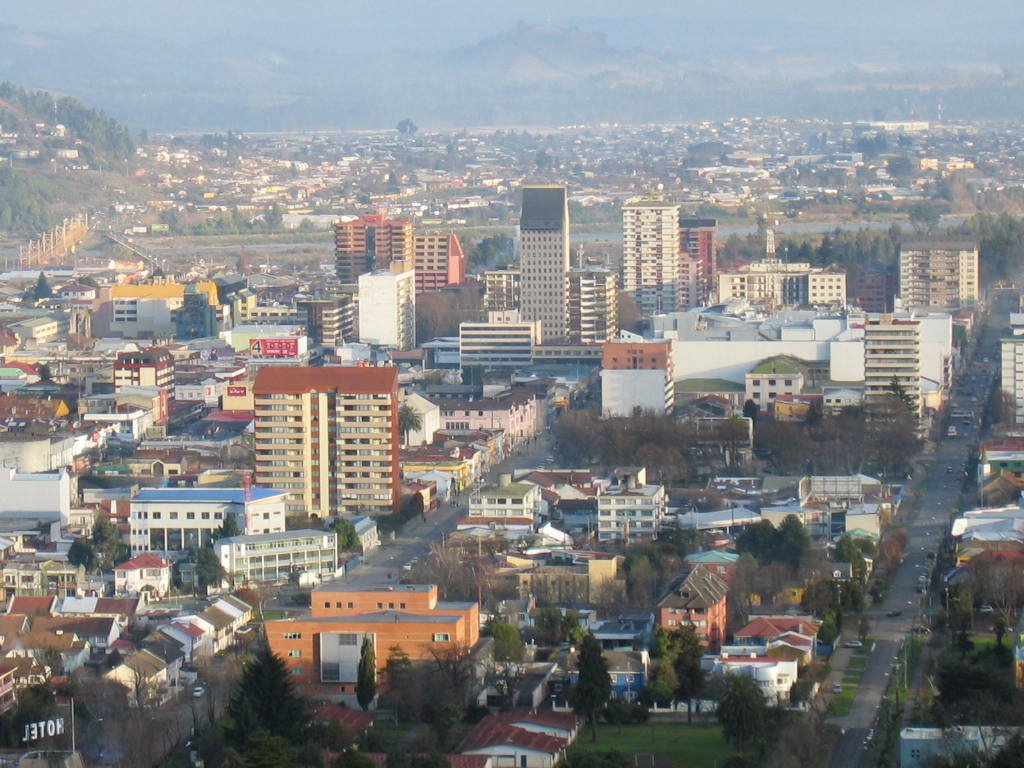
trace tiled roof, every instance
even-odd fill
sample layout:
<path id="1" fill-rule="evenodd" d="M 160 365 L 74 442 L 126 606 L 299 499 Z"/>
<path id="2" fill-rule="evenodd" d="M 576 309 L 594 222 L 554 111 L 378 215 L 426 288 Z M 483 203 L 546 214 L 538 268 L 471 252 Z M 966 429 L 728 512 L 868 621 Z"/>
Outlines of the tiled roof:
<path id="1" fill-rule="evenodd" d="M 286 491 L 262 488 L 253 488 L 248 491 L 242 488 L 231 489 L 217 488 L 166 488 L 162 489 L 148 489 L 142 490 L 133 497 L 132 501 L 147 502 L 214 502 L 243 504 L 246 500 L 247 494 L 250 501 L 260 501 L 286 495 Z"/>
<path id="2" fill-rule="evenodd" d="M 163 558 L 149 553 L 145 553 L 119 565 L 114 568 L 115 571 L 120 570 L 127 571 L 170 567 L 171 563 Z"/>
<path id="3" fill-rule="evenodd" d="M 565 740 L 543 733 L 531 731 L 504 723 L 493 716 L 488 716 L 479 722 L 465 738 L 459 748 L 462 752 L 483 750 L 506 745 L 558 755 L 566 745 Z"/>
<path id="4" fill-rule="evenodd" d="M 54 609 L 56 602 L 56 597 L 52 596 L 37 597 L 31 596 L 17 596 L 12 599 L 8 609 L 8 613 L 13 614 L 23 614 L 33 616 L 48 616 L 53 614 Z"/>
<path id="5" fill-rule="evenodd" d="M 721 602 L 726 596 L 728 592 L 728 585 L 720 578 L 704 567 L 696 566 L 682 580 L 677 582 L 659 602 L 657 607 L 678 608 L 709 608 Z"/>

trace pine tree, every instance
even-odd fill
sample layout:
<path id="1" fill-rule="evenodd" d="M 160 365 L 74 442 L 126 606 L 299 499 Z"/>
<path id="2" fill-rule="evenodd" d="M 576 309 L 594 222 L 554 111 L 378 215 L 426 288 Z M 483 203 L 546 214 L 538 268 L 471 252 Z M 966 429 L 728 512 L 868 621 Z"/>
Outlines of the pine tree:
<path id="1" fill-rule="evenodd" d="M 573 694 L 573 710 L 584 717 L 590 722 L 593 742 L 597 740 L 596 721 L 598 712 L 605 706 L 611 696 L 611 683 L 606 661 L 603 657 L 600 644 L 593 634 L 588 632 L 583 638 L 580 648 L 578 660 L 578 678 Z"/>
<path id="2" fill-rule="evenodd" d="M 376 695 L 376 666 L 374 645 L 371 636 L 367 634 L 363 639 L 359 660 L 356 693 L 357 700 L 360 706 L 364 711 L 368 710 Z"/>
<path id="3" fill-rule="evenodd" d="M 298 744 L 303 740 L 309 724 L 309 714 L 306 703 L 295 691 L 286 666 L 282 659 L 265 647 L 246 666 L 229 706 L 229 714 L 234 722 L 233 737 L 237 746 L 244 747 L 252 733 L 263 730 L 292 744 Z"/>

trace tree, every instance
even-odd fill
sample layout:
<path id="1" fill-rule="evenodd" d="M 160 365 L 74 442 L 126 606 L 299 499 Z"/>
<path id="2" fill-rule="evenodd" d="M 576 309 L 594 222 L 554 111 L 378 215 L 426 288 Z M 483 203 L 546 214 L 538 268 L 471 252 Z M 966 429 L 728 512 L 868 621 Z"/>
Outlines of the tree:
<path id="1" fill-rule="evenodd" d="M 519 629 L 513 625 L 499 619 L 491 619 L 486 626 L 486 631 L 494 640 L 494 649 L 493 653 L 495 661 L 504 662 L 508 661 L 517 662 L 522 660 L 525 648 L 525 644 Z"/>
<path id="2" fill-rule="evenodd" d="M 692 723 L 692 700 L 703 691 L 705 684 L 705 676 L 700 664 L 704 652 L 695 629 L 692 625 L 685 625 L 678 631 L 675 643 L 676 651 L 673 665 L 677 680 L 676 696 L 687 701 L 688 723 Z"/>
<path id="3" fill-rule="evenodd" d="M 352 748 L 348 748 L 341 752 L 334 760 L 331 764 L 331 768 L 374 768 L 375 764 L 372 760 L 361 753 L 358 749 Z"/>
<path id="4" fill-rule="evenodd" d="M 417 132 L 418 126 L 409 118 L 403 118 L 396 126 L 396 130 L 404 137 L 411 137 Z"/>
<path id="5" fill-rule="evenodd" d="M 352 522 L 340 516 L 331 520 L 327 529 L 337 534 L 337 546 L 339 551 L 357 549 L 360 545 L 360 541 L 357 533 L 355 527 Z"/>
<path id="6" fill-rule="evenodd" d="M 376 696 L 376 666 L 374 646 L 370 635 L 364 635 L 359 659 L 356 692 L 357 701 L 363 710 L 367 711 Z"/>
<path id="7" fill-rule="evenodd" d="M 578 663 L 578 677 L 573 694 L 573 711 L 586 718 L 590 723 L 593 741 L 597 740 L 596 720 L 599 713 L 611 697 L 611 681 L 606 662 L 602 654 L 600 643 L 589 631 L 584 637 L 579 650 Z"/>
<path id="8" fill-rule="evenodd" d="M 222 524 L 217 530 L 215 534 L 215 539 L 230 538 L 242 535 L 243 531 L 239 526 L 235 515 L 231 513 L 227 513 L 224 517 Z"/>
<path id="9" fill-rule="evenodd" d="M 810 550 L 810 538 L 802 522 L 794 515 L 787 515 L 778 529 L 778 549 L 776 555 L 773 559 L 787 564 L 795 571 L 799 569 L 801 562 Z"/>
<path id="10" fill-rule="evenodd" d="M 648 703 L 661 706 L 665 706 L 671 703 L 676 697 L 676 691 L 679 685 L 677 676 L 671 660 L 663 658 L 654 667 L 644 689 L 644 698 Z"/>
<path id="11" fill-rule="evenodd" d="M 234 722 L 232 733 L 235 744 L 242 747 L 247 744 L 251 735 L 261 730 L 283 739 L 291 744 L 299 744 L 305 737 L 309 721 L 309 715 L 305 701 L 296 694 L 288 669 L 282 659 L 264 646 L 246 666 L 227 711 Z"/>
<path id="12" fill-rule="evenodd" d="M 77 566 L 83 566 L 87 571 L 91 571 L 95 569 L 97 565 L 97 559 L 95 551 L 93 547 L 87 540 L 81 539 L 76 539 L 72 544 L 68 551 L 67 556 L 68 562 Z"/>
<path id="13" fill-rule="evenodd" d="M 52 298 L 53 294 L 52 290 L 49 285 L 45 274 L 41 271 L 38 276 L 36 284 L 33 290 L 32 297 L 35 301 L 39 301 Z"/>
<path id="14" fill-rule="evenodd" d="M 743 675 L 727 675 L 725 679 L 725 690 L 718 703 L 717 718 L 725 737 L 737 751 L 744 753 L 764 727 L 767 713 L 767 705 L 763 695 L 753 678 Z"/>
<path id="15" fill-rule="evenodd" d="M 204 546 L 199 548 L 196 558 L 195 572 L 199 587 L 204 590 L 213 587 L 219 587 L 225 578 L 226 573 L 212 546 Z"/>
<path id="16" fill-rule="evenodd" d="M 752 399 L 747 399 L 744 403 L 742 413 L 743 416 L 750 419 L 756 423 L 759 413 L 759 405 Z"/>
<path id="17" fill-rule="evenodd" d="M 399 425 L 399 431 L 402 436 L 403 443 L 408 443 L 408 436 L 410 432 L 418 430 L 422 428 L 422 419 L 421 414 L 417 411 L 408 403 L 404 403 L 400 406 L 398 415 Z"/>

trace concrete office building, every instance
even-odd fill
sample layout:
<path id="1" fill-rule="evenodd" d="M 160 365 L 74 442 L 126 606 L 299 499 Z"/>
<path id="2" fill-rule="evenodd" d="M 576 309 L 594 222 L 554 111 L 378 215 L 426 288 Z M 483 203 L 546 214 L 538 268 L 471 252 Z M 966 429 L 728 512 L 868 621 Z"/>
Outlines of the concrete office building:
<path id="1" fill-rule="evenodd" d="M 395 367 L 264 367 L 259 370 L 253 387 L 255 410 L 255 464 L 257 485 L 287 490 L 287 515 L 324 518 L 338 513 L 380 515 L 396 512 L 399 501 L 399 479 L 398 376 Z"/>
<path id="2" fill-rule="evenodd" d="M 566 336 L 567 299 L 566 276 L 570 266 L 570 231 L 567 187 L 563 186 L 524 186 L 520 230 L 521 311 L 523 322 L 540 322 L 540 343 L 555 343 L 563 341 Z"/>
<path id="3" fill-rule="evenodd" d="M 235 586 L 251 583 L 285 583 L 294 577 L 304 583 L 319 583 L 325 579 L 332 579 L 339 575 L 337 544 L 337 534 L 331 531 L 310 529 L 303 529 L 274 533 L 222 538 L 215 542 L 214 550 L 230 582 Z"/>
<path id="4" fill-rule="evenodd" d="M 611 342 L 605 344 L 601 371 L 602 393 L 602 413 L 609 417 L 631 415 L 636 408 L 657 413 L 671 413 L 674 406 L 674 373 L 671 341 L 654 342 Z"/>
<path id="5" fill-rule="evenodd" d="M 460 324 L 459 348 L 462 366 L 505 367 L 526 367 L 532 364 L 534 346 L 538 343 L 541 331 L 539 322 L 523 322 L 517 311 L 490 312 L 488 322 Z"/>
<path id="6" fill-rule="evenodd" d="M 226 517 L 231 516 L 245 534 L 277 533 L 285 531 L 285 492 L 268 488 L 236 489 L 214 488 L 162 488 L 141 490 L 130 501 L 130 547 L 133 555 L 151 551 L 162 552 L 180 551 L 212 544 L 215 532 L 222 526 Z"/>

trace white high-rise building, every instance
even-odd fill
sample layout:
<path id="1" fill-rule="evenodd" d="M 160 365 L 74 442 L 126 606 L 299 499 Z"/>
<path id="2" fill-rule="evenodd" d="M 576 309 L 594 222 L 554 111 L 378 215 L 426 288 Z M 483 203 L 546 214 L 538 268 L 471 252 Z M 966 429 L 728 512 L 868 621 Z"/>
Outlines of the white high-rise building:
<path id="1" fill-rule="evenodd" d="M 541 322 L 541 343 L 554 343 L 563 341 L 566 337 L 567 305 L 567 274 L 570 268 L 570 234 L 567 187 L 553 186 L 524 186 L 520 231 L 521 313 L 524 323 Z"/>
<path id="2" fill-rule="evenodd" d="M 1015 424 L 1024 424 L 1024 314 L 1018 313 L 1010 313 L 1010 335 L 1001 339 L 1001 386 L 1004 393 L 1012 410 Z"/>
<path id="3" fill-rule="evenodd" d="M 659 198 L 644 198 L 627 202 L 623 207 L 623 290 L 633 296 L 640 310 L 648 315 L 675 311 L 680 308 L 680 297 L 682 293 L 682 277 L 680 273 L 680 249 L 679 206 Z"/>
<path id="4" fill-rule="evenodd" d="M 885 315 L 867 315 L 864 330 L 864 381 L 866 398 L 892 394 L 896 384 L 915 405 L 917 412 L 921 411 L 922 398 L 921 379 L 921 324 L 917 319 L 907 316 Z"/>
<path id="5" fill-rule="evenodd" d="M 359 341 L 366 344 L 386 345 L 399 350 L 407 350 L 415 347 L 415 274 L 414 269 L 401 272 L 377 271 L 360 275 L 358 279 L 359 301 Z"/>

